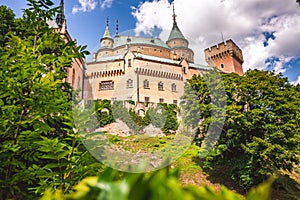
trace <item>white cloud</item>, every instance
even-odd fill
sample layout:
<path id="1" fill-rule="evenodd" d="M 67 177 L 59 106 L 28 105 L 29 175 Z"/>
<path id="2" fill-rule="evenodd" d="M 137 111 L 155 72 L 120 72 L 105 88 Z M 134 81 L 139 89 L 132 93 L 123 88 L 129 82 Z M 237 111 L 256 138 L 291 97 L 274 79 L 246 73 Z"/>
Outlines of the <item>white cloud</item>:
<path id="1" fill-rule="evenodd" d="M 277 73 L 286 71 L 285 64 L 297 56 L 300 56 L 300 47 L 299 43 L 300 39 L 300 10 L 298 4 L 293 0 L 273 0 L 272 3 L 267 0 L 213 0 L 207 1 L 201 0 L 197 1 L 193 0 L 174 0 L 177 23 L 183 33 L 190 42 L 190 47 L 195 51 L 195 59 L 197 63 L 205 64 L 203 49 L 215 44 L 221 42 L 221 31 L 226 39 L 232 38 L 234 42 L 238 44 L 243 51 L 245 61 L 243 65 L 245 72 L 249 69 L 266 69 L 273 70 Z M 155 26 L 162 29 L 161 38 L 166 40 L 172 26 L 172 7 L 167 0 L 156 0 L 143 2 L 137 8 L 133 8 L 132 14 L 136 19 L 136 33 L 151 33 Z M 264 46 L 265 37 L 262 32 L 274 33 L 275 39 L 269 39 L 268 46 Z M 268 60 L 272 62 L 265 62 Z"/>
<path id="2" fill-rule="evenodd" d="M 102 0 L 101 3 L 100 7 L 103 9 L 108 8 L 110 8 L 112 6 L 113 0 Z"/>
<path id="3" fill-rule="evenodd" d="M 76 14 L 78 12 L 84 12 L 91 11 L 95 9 L 97 5 L 97 1 L 95 0 L 80 0 L 78 1 L 80 5 L 81 6 L 75 5 L 72 10 L 72 14 Z"/>
<path id="4" fill-rule="evenodd" d="M 291 83 L 295 85 L 300 84 L 300 76 L 298 76 L 297 80 Z"/>

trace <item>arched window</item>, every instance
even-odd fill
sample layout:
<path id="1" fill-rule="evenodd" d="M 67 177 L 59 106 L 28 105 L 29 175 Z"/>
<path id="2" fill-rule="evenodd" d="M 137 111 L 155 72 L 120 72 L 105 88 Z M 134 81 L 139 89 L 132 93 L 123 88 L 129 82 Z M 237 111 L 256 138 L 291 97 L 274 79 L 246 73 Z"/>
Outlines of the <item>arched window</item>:
<path id="1" fill-rule="evenodd" d="M 176 92 L 177 91 L 176 88 L 176 84 L 174 82 L 171 86 L 172 92 Z"/>
<path id="2" fill-rule="evenodd" d="M 72 84 L 71 82 L 73 88 L 75 84 L 75 69 L 73 69 L 72 74 Z"/>
<path id="3" fill-rule="evenodd" d="M 128 79 L 127 82 L 127 88 L 133 88 L 133 80 L 132 79 Z"/>
<path id="4" fill-rule="evenodd" d="M 158 90 L 163 91 L 164 90 L 163 87 L 163 83 L 160 81 L 158 84 Z"/>
<path id="5" fill-rule="evenodd" d="M 149 89 L 150 88 L 149 83 L 149 81 L 147 79 L 143 81 L 144 90 L 145 89 Z"/>
<path id="6" fill-rule="evenodd" d="M 80 76 L 78 76 L 78 79 L 77 88 L 81 88 L 81 83 Z"/>
<path id="7" fill-rule="evenodd" d="M 224 64 L 221 64 L 221 68 L 223 69 L 224 68 Z"/>

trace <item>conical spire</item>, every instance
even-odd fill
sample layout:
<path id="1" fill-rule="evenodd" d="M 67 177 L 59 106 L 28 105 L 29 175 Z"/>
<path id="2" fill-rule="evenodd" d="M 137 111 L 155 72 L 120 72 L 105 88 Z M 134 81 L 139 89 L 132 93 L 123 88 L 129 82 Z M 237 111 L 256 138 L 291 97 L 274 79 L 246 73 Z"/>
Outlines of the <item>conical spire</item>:
<path id="1" fill-rule="evenodd" d="M 61 0 L 60 3 L 60 11 L 57 15 L 56 20 L 56 22 L 59 28 L 62 28 L 63 24 L 65 20 L 64 9 L 64 0 Z"/>
<path id="2" fill-rule="evenodd" d="M 109 24 L 108 26 L 109 20 L 108 16 L 107 18 L 106 27 L 103 37 L 104 38 L 112 38 L 109 30 Z"/>
<path id="3" fill-rule="evenodd" d="M 173 26 L 171 32 L 169 36 L 168 41 L 174 39 L 185 39 L 185 38 L 180 30 L 177 25 L 176 18 L 174 3 L 173 4 Z"/>

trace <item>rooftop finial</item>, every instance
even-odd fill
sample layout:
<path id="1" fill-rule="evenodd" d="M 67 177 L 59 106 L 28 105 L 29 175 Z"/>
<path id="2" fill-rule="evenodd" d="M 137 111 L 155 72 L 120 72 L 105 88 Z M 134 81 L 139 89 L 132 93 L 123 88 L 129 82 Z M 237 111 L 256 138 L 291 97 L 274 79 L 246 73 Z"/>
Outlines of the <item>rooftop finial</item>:
<path id="1" fill-rule="evenodd" d="M 106 26 L 108 27 L 109 21 L 109 17 L 107 16 Z"/>
<path id="2" fill-rule="evenodd" d="M 174 22 L 176 22 L 176 18 L 175 9 L 174 2 L 172 3 L 173 5 L 173 18 Z"/>
<path id="3" fill-rule="evenodd" d="M 119 37 L 118 32 L 118 19 L 116 19 L 116 36 L 114 37 Z"/>

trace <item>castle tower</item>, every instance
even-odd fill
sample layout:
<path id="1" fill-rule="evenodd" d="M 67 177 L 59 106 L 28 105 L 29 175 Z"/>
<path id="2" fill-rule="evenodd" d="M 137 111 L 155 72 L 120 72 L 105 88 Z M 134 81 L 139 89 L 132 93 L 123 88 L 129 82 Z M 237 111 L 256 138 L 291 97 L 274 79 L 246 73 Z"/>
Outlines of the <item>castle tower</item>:
<path id="1" fill-rule="evenodd" d="M 101 44 L 101 48 L 112 48 L 113 46 L 113 40 L 110 33 L 108 23 L 109 21 L 107 16 L 107 20 L 106 27 L 103 37 L 100 40 Z"/>
<path id="2" fill-rule="evenodd" d="M 220 43 L 217 45 L 211 47 L 204 50 L 205 55 L 205 59 L 209 66 L 216 67 L 221 70 L 227 73 L 231 73 L 232 72 L 236 73 L 240 75 L 243 75 L 243 70 L 242 65 L 244 61 L 243 58 L 242 50 L 230 39 L 225 42 Z"/>
<path id="3" fill-rule="evenodd" d="M 56 18 L 56 22 L 59 28 L 63 28 L 62 27 L 65 22 L 64 7 L 64 1 L 62 0 L 60 2 L 60 13 L 57 14 Z"/>
<path id="4" fill-rule="evenodd" d="M 180 30 L 177 24 L 176 19 L 175 9 L 173 3 L 173 26 L 168 39 L 166 43 L 171 49 L 171 54 L 170 56 L 172 60 L 174 56 L 175 57 L 179 59 L 182 58 L 184 58 L 188 60 L 186 61 L 193 63 L 194 61 L 194 55 L 193 51 L 189 48 L 188 47 L 189 43 Z"/>

